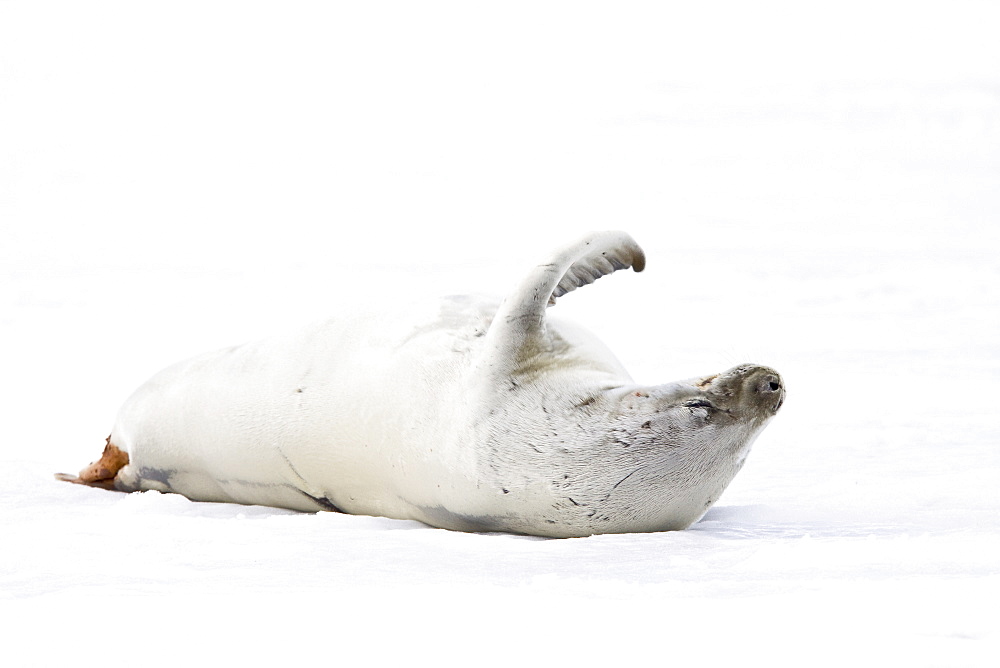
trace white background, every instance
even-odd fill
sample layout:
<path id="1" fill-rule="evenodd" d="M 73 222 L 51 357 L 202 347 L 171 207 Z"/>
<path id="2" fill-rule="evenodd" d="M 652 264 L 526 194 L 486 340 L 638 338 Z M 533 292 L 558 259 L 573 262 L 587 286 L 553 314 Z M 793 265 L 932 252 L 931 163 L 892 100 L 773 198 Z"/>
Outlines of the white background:
<path id="1" fill-rule="evenodd" d="M 1000 10 L 993 2 L 661 3 L 12 2 L 0 0 L 0 537 L 0 617 L 13 665 L 302 663 L 419 659 L 475 665 L 644 661 L 688 665 L 991 665 L 1000 651 L 1000 434 L 995 407 L 1000 384 Z M 782 371 L 789 397 L 736 480 L 704 520 L 686 532 L 560 540 L 454 533 L 391 520 L 190 502 L 177 496 L 114 494 L 55 482 L 53 471 L 76 471 L 99 454 L 120 402 L 153 372 L 179 358 L 322 319 L 361 300 L 391 307 L 419 295 L 505 291 L 553 248 L 593 229 L 628 230 L 648 252 L 648 271 L 616 275 L 562 299 L 556 309 L 598 331 L 641 383 L 668 382 L 755 360 Z"/>

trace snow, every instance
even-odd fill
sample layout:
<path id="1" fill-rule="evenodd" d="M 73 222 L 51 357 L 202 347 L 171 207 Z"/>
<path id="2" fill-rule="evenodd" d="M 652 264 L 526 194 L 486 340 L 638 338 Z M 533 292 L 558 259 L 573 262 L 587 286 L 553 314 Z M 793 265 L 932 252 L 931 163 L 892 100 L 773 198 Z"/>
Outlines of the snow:
<path id="1" fill-rule="evenodd" d="M 1000 11 L 992 2 L 790 3 L 466 3 L 0 2 L 0 356 L 4 475 L 0 484 L 0 618 L 11 665 L 102 664 L 118 659 L 147 665 L 409 659 L 482 664 L 654 661 L 704 664 L 986 666 L 1000 656 L 1000 433 L 993 404 L 1000 388 L 1000 47 L 994 35 Z M 365 300 L 390 306 L 418 296 L 464 292 L 502 293 L 549 250 L 592 229 L 627 229 L 648 252 L 647 272 L 613 276 L 568 296 L 555 308 L 599 333 L 641 383 L 667 382 L 754 361 L 778 368 L 790 389 L 785 407 L 757 442 L 745 468 L 704 520 L 685 532 L 562 540 L 457 533 L 394 520 L 190 502 L 172 494 L 121 495 L 57 483 L 51 473 L 77 470 L 98 455 L 120 402 L 155 370 L 189 355 L 295 327 Z"/>

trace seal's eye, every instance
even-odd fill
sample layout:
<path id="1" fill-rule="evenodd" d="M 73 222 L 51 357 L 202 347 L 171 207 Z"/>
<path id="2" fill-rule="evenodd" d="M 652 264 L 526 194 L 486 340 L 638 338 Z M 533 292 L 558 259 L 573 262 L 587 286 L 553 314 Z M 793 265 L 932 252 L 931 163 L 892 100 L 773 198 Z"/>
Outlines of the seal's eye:
<path id="1" fill-rule="evenodd" d="M 684 403 L 683 405 L 690 408 L 701 408 L 710 409 L 714 408 L 711 403 L 703 399 L 693 399 Z"/>

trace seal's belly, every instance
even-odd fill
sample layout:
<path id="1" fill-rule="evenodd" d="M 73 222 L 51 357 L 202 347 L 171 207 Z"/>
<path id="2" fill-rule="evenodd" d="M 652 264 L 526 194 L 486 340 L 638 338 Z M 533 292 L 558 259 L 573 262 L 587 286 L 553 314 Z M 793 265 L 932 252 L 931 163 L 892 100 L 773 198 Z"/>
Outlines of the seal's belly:
<path id="1" fill-rule="evenodd" d="M 254 343 L 210 353 L 165 369 L 137 390 L 121 409 L 110 440 L 129 454 L 130 462 L 118 475 L 116 485 L 124 490 L 155 490 L 180 493 L 194 500 L 270 505 L 306 511 L 333 509 L 354 513 L 421 519 L 421 508 L 441 504 L 434 490 L 476 477 L 463 469 L 460 455 L 441 460 L 452 443 L 443 434 L 457 431 L 448 389 L 461 374 L 464 356 L 435 338 L 456 336 L 446 329 L 423 326 L 395 327 L 376 320 L 364 323 L 340 321 L 321 324 L 297 336 Z"/>

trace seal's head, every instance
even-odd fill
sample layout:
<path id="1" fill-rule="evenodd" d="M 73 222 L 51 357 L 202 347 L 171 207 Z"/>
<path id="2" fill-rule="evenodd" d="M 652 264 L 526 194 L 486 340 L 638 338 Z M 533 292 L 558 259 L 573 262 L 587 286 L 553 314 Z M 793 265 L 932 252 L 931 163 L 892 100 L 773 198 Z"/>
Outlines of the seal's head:
<path id="1" fill-rule="evenodd" d="M 768 367 L 751 364 L 743 364 L 718 374 L 652 388 L 648 392 L 647 410 L 652 412 L 640 426 L 653 432 L 656 439 L 664 444 L 725 452 L 732 452 L 748 447 L 756 436 L 781 407 L 785 394 L 784 382 L 776 371 Z"/>

